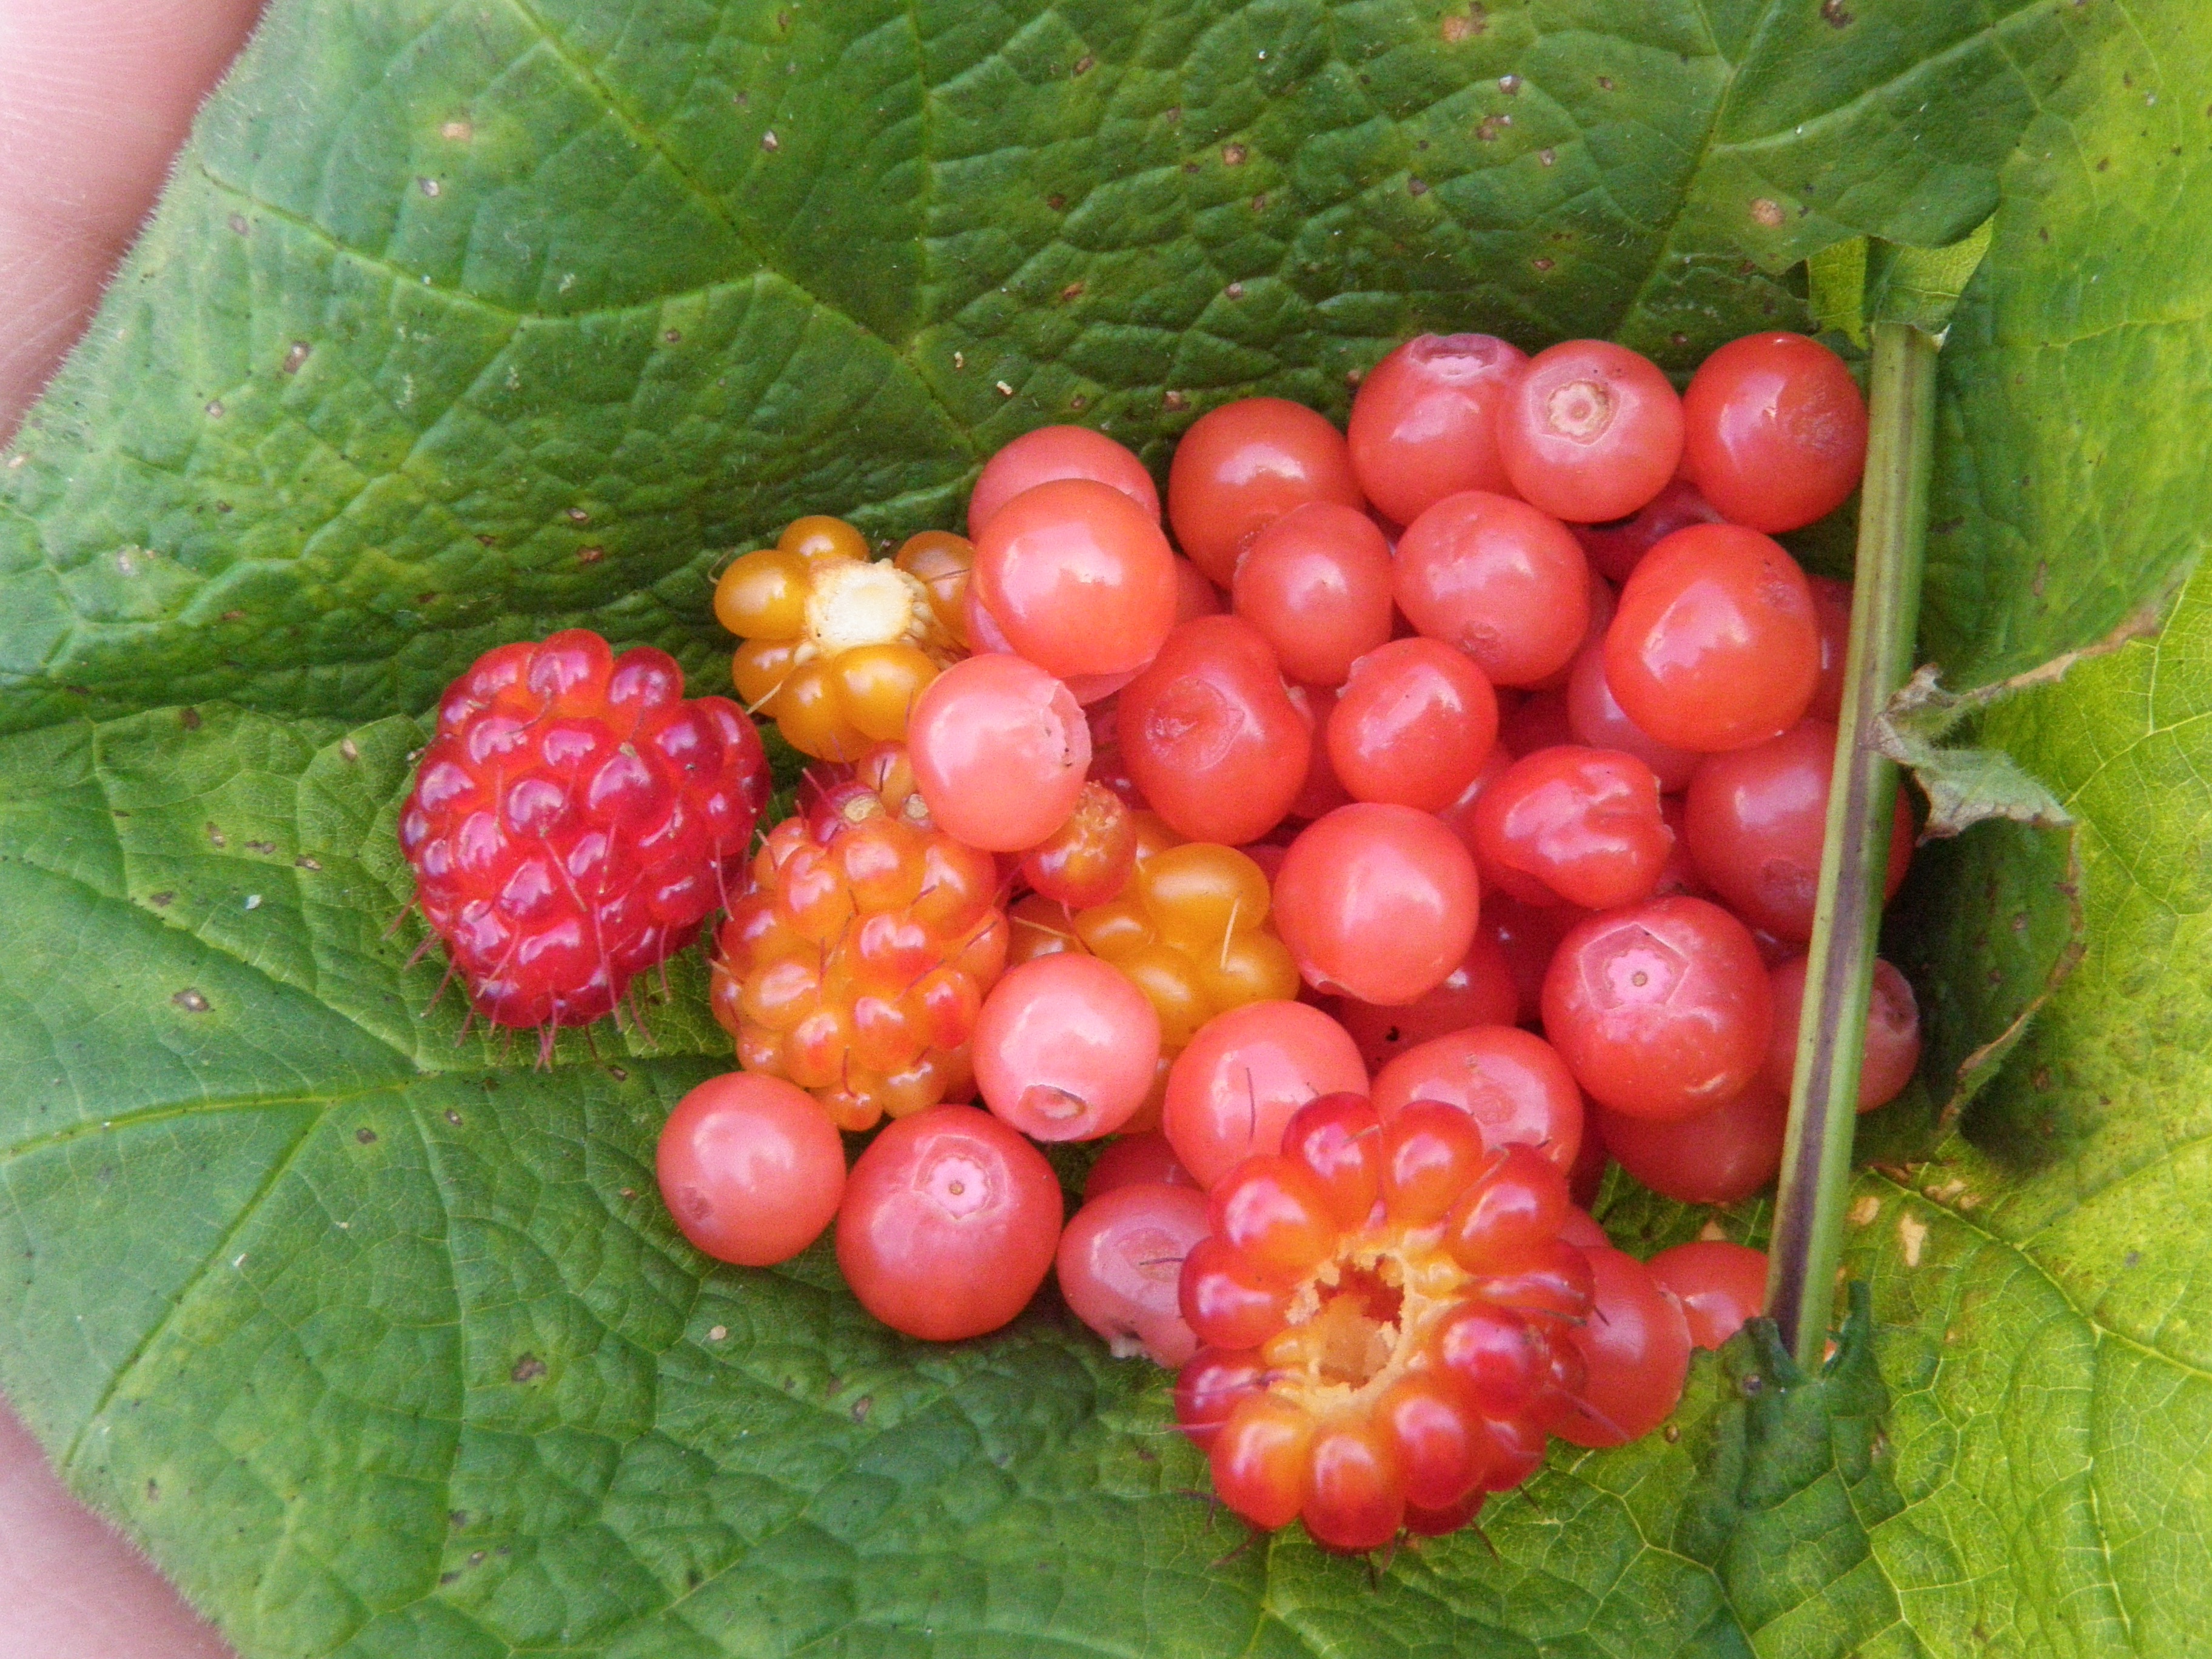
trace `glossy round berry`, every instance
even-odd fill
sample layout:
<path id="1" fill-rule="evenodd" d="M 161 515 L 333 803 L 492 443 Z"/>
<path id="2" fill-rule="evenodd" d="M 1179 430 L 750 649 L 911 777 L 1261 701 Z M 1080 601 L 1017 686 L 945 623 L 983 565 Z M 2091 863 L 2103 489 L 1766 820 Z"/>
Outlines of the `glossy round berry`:
<path id="1" fill-rule="evenodd" d="M 997 511 L 976 538 L 973 589 L 1014 651 L 1057 677 L 1107 676 L 1133 672 L 1152 659 L 1175 624 L 1178 588 L 1171 550 L 1155 518 L 1111 485 L 1077 477 L 1046 483 L 1012 498 Z"/>
<path id="2" fill-rule="evenodd" d="M 573 630 L 489 652 L 448 689 L 398 820 L 399 847 L 416 876 L 415 903 L 446 945 L 477 1014 L 503 1026 L 586 1024 L 615 1008 L 635 975 L 688 945 L 737 878 L 769 786 L 767 757 L 749 720 L 725 698 L 684 702 L 681 669 L 665 653 L 642 647 L 616 656 L 595 633 Z"/>
<path id="3" fill-rule="evenodd" d="M 896 1331 L 927 1340 L 949 1341 L 984 1334 L 1009 1322 L 1026 1305 L 1052 1265 L 1060 1237 L 1062 1202 L 1059 1183 L 1042 1154 L 1019 1133 L 986 1112 L 947 1104 L 893 1122 L 860 1154 L 851 1172 L 838 1216 L 836 1255 L 846 1281 L 866 1310 Z"/>
<path id="4" fill-rule="evenodd" d="M 1544 1030 L 1585 1091 L 1617 1112 L 1657 1119 L 1680 1119 L 1713 1109 L 1742 1091 L 1765 1063 L 1771 1017 L 1766 969 L 1747 928 L 1727 911 L 1703 900 L 1674 896 L 1590 916 L 1562 939 L 1547 971 L 1542 994 Z"/>
<path id="5" fill-rule="evenodd" d="M 1683 472 L 1728 520 L 1771 534 L 1808 526 L 1842 505 L 1857 484 L 1864 463 L 1869 427 L 1867 405 L 1845 363 L 1829 349 L 1801 334 L 1772 332 L 1744 337 L 1720 347 L 1701 364 L 1683 398 Z"/>
<path id="6" fill-rule="evenodd" d="M 1043 842 L 1067 818 L 1082 791 L 1091 757 L 1090 729 L 1072 695 L 1045 670 L 1018 657 L 994 653 L 959 662 L 932 683 L 915 705 L 908 744 L 917 782 L 937 825 L 968 845 L 988 851 L 1018 851 Z"/>
<path id="7" fill-rule="evenodd" d="M 1726 1204 L 1748 1197 L 1773 1181 L 1781 1165 L 1788 1111 L 1788 1094 L 1773 1090 L 1761 1079 L 1755 1079 L 1734 1097 L 1710 1110 L 1680 1120 L 1658 1121 L 1597 1108 L 1597 1130 L 1612 1157 L 1637 1180 L 1663 1196 L 1693 1204 Z"/>
<path id="8" fill-rule="evenodd" d="M 1853 599 L 1851 585 L 1832 578 L 1808 575 L 1820 632 L 1819 679 L 1807 713 L 1808 718 L 1839 723 Z"/>
<path id="9" fill-rule="evenodd" d="M 1572 658 L 1551 675 L 1527 688 L 1532 691 L 1565 692 L 1571 683 L 1575 663 L 1591 648 L 1601 647 L 1602 640 L 1617 610 L 1618 596 L 1614 585 L 1592 570 L 1589 582 L 1589 619 L 1583 637 Z"/>
<path id="10" fill-rule="evenodd" d="M 1164 1133 L 1155 1131 L 1122 1134 L 1109 1141 L 1090 1170 L 1081 1194 L 1086 1205 L 1123 1186 L 1143 1184 L 1177 1185 L 1197 1189 L 1197 1180 L 1182 1165 Z"/>
<path id="11" fill-rule="evenodd" d="M 1132 1118 L 1151 1089 L 1160 1050 L 1160 1020 L 1145 994 L 1116 969 L 1087 954 L 1065 952 L 1039 957 L 1008 970 L 985 1000 L 975 1028 L 973 1051 L 975 1076 L 985 1103 L 994 1113 L 1034 1139 L 1047 1141 L 1091 1139 L 1111 1133 Z"/>
<path id="12" fill-rule="evenodd" d="M 1182 1264 L 1189 1250 L 1209 1232 L 1206 1197 L 1192 1185 L 1134 1183 L 1118 1186 L 1085 1202 L 1063 1232 L 1057 1252 L 1056 1279 L 1071 1310 L 1105 1342 L 1117 1358 L 1142 1353 L 1161 1366 L 1177 1368 L 1192 1359 L 1198 1344 L 1180 1310 L 1178 1290 Z"/>
<path id="13" fill-rule="evenodd" d="M 1061 425 L 1036 428 L 1004 445 L 987 462 L 971 490 L 968 507 L 969 535 L 979 538 L 985 526 L 1010 501 L 1042 484 L 1061 479 L 1086 479 L 1112 487 L 1137 506 L 1155 526 L 1160 520 L 1160 505 L 1155 484 L 1141 461 L 1124 446 L 1090 428 Z"/>
<path id="14" fill-rule="evenodd" d="M 1170 467 L 1168 514 L 1181 549 L 1216 586 L 1230 587 L 1241 555 L 1257 532 L 1295 507 L 1314 501 L 1334 501 L 1355 509 L 1363 506 L 1343 438 L 1324 416 L 1300 405 L 1272 397 L 1231 402 L 1201 416 L 1180 439 Z"/>
<path id="15" fill-rule="evenodd" d="M 1400 805 L 1357 803 L 1333 811 L 1301 831 L 1285 855 L 1273 890 L 1276 925 L 1307 983 L 1320 991 L 1379 1004 L 1410 1001 L 1437 988 L 1464 958 L 1474 938 L 1480 891 L 1473 858 L 1455 835 L 1432 815 Z"/>
<path id="16" fill-rule="evenodd" d="M 1210 617 L 1176 627 L 1152 663 L 1121 693 L 1116 729 L 1120 747 L 1131 775 L 1154 810 L 1187 838 L 1231 845 L 1259 840 L 1284 818 L 1304 784 L 1311 739 L 1308 723 L 1291 701 L 1273 651 L 1260 631 L 1239 617 Z"/>
<path id="17" fill-rule="evenodd" d="M 1626 518 L 1606 523 L 1571 526 L 1595 569 L 1614 583 L 1625 583 L 1650 549 L 1675 531 L 1693 524 L 1723 522 L 1723 517 L 1686 481 L 1678 477 L 1668 483 L 1654 498 Z"/>
<path id="18" fill-rule="evenodd" d="M 1474 827 L 1480 866 L 1490 881 L 1526 903 L 1565 902 L 1601 910 L 1633 902 L 1654 890 L 1674 840 L 1663 819 L 1658 781 L 1644 762 L 1621 751 L 1570 746 L 1540 750 L 1517 761 L 1485 791 L 1474 810 Z"/>
<path id="19" fill-rule="evenodd" d="M 716 1260 L 750 1267 L 772 1266 L 802 1253 L 823 1231 L 837 1212 L 847 1179 L 842 1139 L 810 1097 L 781 1079 L 735 1073 L 711 1079 L 687 1092 L 671 1115 L 657 1143 L 656 1168 L 661 1195 L 678 1226 L 695 1246 Z"/>
<path id="20" fill-rule="evenodd" d="M 1649 503 L 1674 476 L 1683 449 L 1681 401 L 1656 365 L 1631 349 L 1603 341 L 1576 340 L 1553 346 L 1529 360 L 1498 412 L 1497 438 L 1503 465 L 1515 493 L 1542 512 L 1577 523 L 1595 523 L 1624 518 Z"/>
<path id="21" fill-rule="evenodd" d="M 1297 1109 L 1317 1097 L 1342 1092 L 1364 1093 L 1368 1078 L 1355 1044 L 1339 1024 L 1319 1009 L 1290 1000 L 1249 1003 L 1215 1018 L 1200 1029 L 1176 1060 L 1169 1076 L 1163 1127 L 1180 1161 L 1204 1185 L 1211 1187 L 1245 1157 L 1277 1151 L 1285 1124 Z"/>
<path id="22" fill-rule="evenodd" d="M 1354 799 L 1396 804 L 1433 813 L 1449 806 L 1471 784 L 1495 744 L 1498 721 L 1495 693 L 1480 669 L 1462 652 L 1435 640 L 1416 637 L 1382 643 L 1354 661 L 1327 722 L 1326 738 L 1331 772 Z"/>
<path id="23" fill-rule="evenodd" d="M 1569 720 L 1567 699 L 1564 690 L 1539 690 L 1529 691 L 1500 721 L 1499 744 L 1515 757 L 1533 754 L 1545 749 L 1572 745 L 1577 742 Z"/>
<path id="24" fill-rule="evenodd" d="M 1588 563 L 1571 534 L 1555 519 L 1506 495 L 1470 491 L 1441 499 L 1407 528 L 1397 546 L 1395 592 L 1397 605 L 1419 633 L 1455 646 L 1472 658 L 1495 685 L 1534 685 L 1569 665 L 1588 632 L 1590 582 Z"/>
<path id="25" fill-rule="evenodd" d="M 1488 1025 L 1449 1033 L 1413 1048 L 1390 1061 L 1374 1079 L 1374 1109 L 1386 1121 L 1416 1099 L 1445 1103 L 1468 1115 L 1492 1146 L 1524 1145 L 1537 1148 L 1561 1170 L 1573 1166 L 1582 1143 L 1584 1115 L 1581 1094 L 1565 1063 L 1546 1039 L 1508 1025 Z"/>
<path id="26" fill-rule="evenodd" d="M 1696 751 L 1674 748 L 1651 737 L 1626 716 L 1613 696 L 1605 678 L 1602 639 L 1584 647 L 1575 661 L 1565 693 L 1565 718 L 1574 742 L 1594 748 L 1620 750 L 1635 757 L 1650 769 L 1663 793 L 1673 793 L 1686 788 L 1704 757 Z"/>
<path id="27" fill-rule="evenodd" d="M 1177 605 L 1176 620 L 1178 624 L 1206 616 L 1222 614 L 1231 607 L 1224 593 L 1188 559 L 1177 555 L 1176 564 L 1177 587 Z"/>
<path id="28" fill-rule="evenodd" d="M 1479 930 L 1481 936 L 1496 941 L 1511 971 L 1520 1000 L 1520 1024 L 1535 1024 L 1540 1018 L 1542 986 L 1556 947 L 1589 913 L 1564 904 L 1548 907 L 1527 906 L 1500 890 L 1484 894 Z"/>
<path id="29" fill-rule="evenodd" d="M 1917 1068 L 1922 1046 L 1917 999 L 1910 981 L 1890 963 L 1878 958 L 1874 967 L 1857 1097 L 1857 1109 L 1863 1113 L 1887 1104 L 1902 1092 Z M 1773 1010 L 1768 1054 L 1762 1075 L 1768 1087 L 1786 1096 L 1792 1085 L 1800 1021 L 1808 976 L 1808 958 L 1796 955 L 1772 968 L 1769 974 Z"/>
<path id="30" fill-rule="evenodd" d="M 1310 721 L 1312 729 L 1307 775 L 1298 796 L 1292 801 L 1288 818 L 1308 823 L 1351 802 L 1352 798 L 1335 773 L 1328 749 L 1329 723 L 1340 698 L 1337 690 L 1325 687 L 1293 686 L 1289 690 L 1292 702 Z"/>
<path id="31" fill-rule="evenodd" d="M 1765 1253 L 1738 1243 L 1718 1240 L 1699 1240 L 1661 1251 L 1644 1264 L 1655 1282 L 1682 1306 L 1693 1347 L 1717 1349 L 1749 1320 L 1763 1312 L 1769 1261 Z"/>
<path id="32" fill-rule="evenodd" d="M 1431 504 L 1447 495 L 1472 489 L 1498 493 L 1508 488 L 1494 431 L 1497 410 L 1528 360 L 1520 349 L 1490 335 L 1419 335 L 1390 352 L 1361 379 L 1348 422 L 1347 443 L 1353 472 L 1366 499 L 1393 522 L 1407 526 Z"/>
<path id="33" fill-rule="evenodd" d="M 1577 1396 L 1578 1407 L 1554 1424 L 1553 1432 L 1575 1444 L 1595 1447 L 1620 1445 L 1656 1429 L 1679 1403 L 1687 1371 L 1691 1346 L 1688 1327 L 1680 1304 L 1659 1287 L 1644 1264 L 1616 1249 L 1587 1250 L 1595 1280 L 1591 1316 L 1567 1334 L 1585 1363 L 1585 1382 Z"/>
<path id="34" fill-rule="evenodd" d="M 1622 711 L 1653 738 L 1676 748 L 1711 752 L 1746 747 L 1778 735 L 1801 719 L 1818 685 L 1820 632 L 1805 576 L 1784 550 L 1760 533 L 1729 525 L 1698 525 L 1674 532 L 1652 550 L 1627 581 L 1605 642 L 1606 681 Z"/>
<path id="35" fill-rule="evenodd" d="M 1323 687 L 1341 685 L 1354 659 L 1389 639 L 1392 624 L 1393 558 L 1382 532 L 1365 514 L 1337 501 L 1312 501 L 1295 507 L 1256 533 L 1236 571 L 1232 588 L 1235 613 L 1252 623 L 1273 647 L 1284 676 L 1302 684 Z"/>
<path id="36" fill-rule="evenodd" d="M 1401 1054 L 1432 1039 L 1475 1026 L 1514 1024 L 1520 1017 L 1518 989 L 1510 964 L 1498 940 L 1479 929 L 1467 956 L 1439 987 L 1409 1003 L 1386 1006 L 1343 998 L 1336 1004 L 1335 1015 L 1358 1045 L 1366 1065 L 1377 1070 Z"/>
<path id="37" fill-rule="evenodd" d="M 1707 757 L 1686 794 L 1686 830 L 1691 859 L 1702 879 L 1749 925 L 1801 943 L 1811 938 L 1838 735 L 1835 726 L 1808 719 L 1766 743 Z M 1910 806 L 1900 789 L 1894 808 L 1885 882 L 1885 898 L 1894 895 L 1905 878 L 1912 852 L 1913 828 Z"/>

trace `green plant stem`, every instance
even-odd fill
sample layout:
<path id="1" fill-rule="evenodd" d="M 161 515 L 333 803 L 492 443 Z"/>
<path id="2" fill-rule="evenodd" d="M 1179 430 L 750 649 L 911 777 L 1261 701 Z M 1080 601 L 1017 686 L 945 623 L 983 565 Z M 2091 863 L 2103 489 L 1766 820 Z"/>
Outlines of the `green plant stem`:
<path id="1" fill-rule="evenodd" d="M 1875 719 L 1911 670 L 1923 560 L 1933 435 L 1937 339 L 1910 325 L 1887 321 L 1873 325 L 1869 439 L 1856 550 L 1851 628 L 1816 911 L 1797 1045 L 1790 1118 L 1771 1252 L 1766 1308 L 1802 1367 L 1812 1371 L 1822 1360 L 1840 1255 L 1869 990 L 1876 953 L 1898 771 L 1870 743 Z"/>

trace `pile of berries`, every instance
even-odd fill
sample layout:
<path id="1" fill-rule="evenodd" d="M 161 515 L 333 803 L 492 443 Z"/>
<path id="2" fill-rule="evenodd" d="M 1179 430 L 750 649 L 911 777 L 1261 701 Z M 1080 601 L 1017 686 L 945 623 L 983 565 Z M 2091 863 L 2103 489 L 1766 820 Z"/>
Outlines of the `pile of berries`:
<path id="1" fill-rule="evenodd" d="M 1177 1368 L 1176 1414 L 1237 1513 L 1351 1551 L 1456 1527 L 1540 1463 L 1548 1435 L 1604 1446 L 1647 1433 L 1674 1408 L 1693 1346 L 1720 1343 L 1761 1304 L 1764 1258 L 1733 1243 L 1698 1243 L 1640 1262 L 1613 1249 L 1585 1211 L 1608 1156 L 1657 1191 L 1697 1203 L 1747 1197 L 1777 1173 L 1838 718 L 1850 589 L 1808 577 L 1773 537 L 1839 507 L 1863 468 L 1867 411 L 1845 364 L 1804 337 L 1771 333 L 1716 351 L 1681 396 L 1647 359 L 1607 342 L 1571 341 L 1530 357 L 1488 336 L 1420 337 L 1364 377 L 1346 434 L 1297 404 L 1253 398 L 1201 416 L 1174 453 L 1164 503 L 1134 455 L 1097 432 L 1049 427 L 1009 443 L 981 471 L 963 538 L 929 532 L 876 563 L 851 526 L 810 518 L 728 567 L 716 593 L 741 697 L 820 764 L 735 882 L 714 951 L 714 1006 L 744 1067 L 687 1096 L 659 1143 L 661 1190 L 686 1236 L 726 1261 L 780 1262 L 836 1222 L 836 1259 L 861 1304 L 902 1333 L 949 1341 L 997 1329 L 1054 1273 L 1070 1308 L 1115 1348 Z M 1881 964 L 1869 1026 L 1862 1108 L 1893 1097 L 1917 1062 L 1917 1012 L 1903 977 Z M 1036 1142 L 1106 1140 L 1073 1219 Z M 1902 879 L 1913 824 L 1900 804 L 1889 877 Z M 890 1119 L 848 1169 L 840 1134 Z"/>

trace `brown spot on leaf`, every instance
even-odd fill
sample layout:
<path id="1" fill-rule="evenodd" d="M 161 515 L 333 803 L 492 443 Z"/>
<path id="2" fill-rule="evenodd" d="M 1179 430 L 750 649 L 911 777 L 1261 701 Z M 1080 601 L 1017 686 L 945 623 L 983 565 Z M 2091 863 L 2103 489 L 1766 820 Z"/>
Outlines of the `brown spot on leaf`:
<path id="1" fill-rule="evenodd" d="M 1910 1268 L 1918 1267 L 1929 1229 L 1927 1224 L 1908 1213 L 1900 1213 L 1898 1230 L 1905 1264 Z"/>
<path id="2" fill-rule="evenodd" d="M 374 1144 L 379 1138 L 375 1131 L 365 1126 L 357 1129 L 355 1138 L 358 1143 L 365 1146 Z"/>
<path id="3" fill-rule="evenodd" d="M 1181 391 L 1167 390 L 1163 392 L 1163 404 L 1165 410 L 1171 412 L 1180 411 L 1188 408 L 1188 398 Z"/>
<path id="4" fill-rule="evenodd" d="M 548 1369 L 544 1362 L 533 1354 L 526 1352 L 518 1360 L 510 1373 L 512 1380 L 517 1383 L 527 1383 L 546 1375 Z M 481 1553 L 471 1560 L 481 1560 Z"/>
<path id="5" fill-rule="evenodd" d="M 204 831 L 211 846 L 217 849 L 222 849 L 228 846 L 227 838 L 216 825 L 211 821 L 204 824 Z"/>
<path id="6" fill-rule="evenodd" d="M 196 708 L 187 707 L 179 711 L 179 722 L 185 731 L 195 731 L 199 730 L 203 723 L 202 717 Z"/>
<path id="7" fill-rule="evenodd" d="M 281 364 L 282 371 L 288 374 L 296 374 L 311 355 L 312 346 L 306 341 L 294 341 L 289 349 Z"/>
<path id="8" fill-rule="evenodd" d="M 872 1396 L 863 1395 L 854 1401 L 850 1408 L 850 1414 L 855 1423 L 866 1423 L 873 1406 Z"/>
<path id="9" fill-rule="evenodd" d="M 1429 187 L 1426 182 L 1418 177 L 1410 177 L 1407 186 L 1409 196 L 1417 198 L 1426 193 Z"/>
<path id="10" fill-rule="evenodd" d="M 781 142 L 775 131 L 771 130 L 763 132 L 760 143 L 760 147 L 763 151 L 773 154 L 780 150 Z"/>
<path id="11" fill-rule="evenodd" d="M 303 854 L 296 856 L 294 861 L 295 868 L 319 873 L 323 867 L 318 860 L 311 855 Z"/>
<path id="12" fill-rule="evenodd" d="M 1066 205 L 1066 198 L 1064 195 L 1056 192 L 1047 197 L 1047 204 L 1049 210 L 1056 213 L 1063 210 Z"/>
<path id="13" fill-rule="evenodd" d="M 595 544 L 578 548 L 576 555 L 577 562 L 582 564 L 592 564 L 600 562 L 605 556 L 605 549 Z"/>
<path id="14" fill-rule="evenodd" d="M 1064 303 L 1078 298 L 1085 291 L 1086 284 L 1084 280 L 1079 279 L 1066 284 L 1059 293 L 1059 301 Z"/>
<path id="15" fill-rule="evenodd" d="M 210 1012 L 211 1006 L 206 997 L 196 988 L 187 988 L 174 994 L 171 1000 L 174 1005 L 187 1012 L 200 1013 Z"/>
<path id="16" fill-rule="evenodd" d="M 1455 45 L 1482 33 L 1486 30 L 1486 9 L 1482 4 L 1469 4 L 1466 14 L 1448 13 L 1441 20 L 1440 34 L 1445 43 Z"/>
<path id="17" fill-rule="evenodd" d="M 1839 30 L 1848 27 L 1855 20 L 1854 15 L 1844 4 L 1841 0 L 1824 0 L 1820 10 L 1820 18 L 1832 27 Z"/>
<path id="18" fill-rule="evenodd" d="M 1091 54 L 1086 53 L 1073 63 L 1072 75 L 1079 77 L 1085 74 L 1096 65 L 1096 57 Z"/>
<path id="19" fill-rule="evenodd" d="M 1778 228 L 1784 222 L 1786 216 L 1781 205 L 1770 198 L 1760 198 L 1753 199 L 1749 207 L 1750 216 L 1759 224 L 1770 229 Z"/>
<path id="20" fill-rule="evenodd" d="M 1230 167 L 1241 166 L 1247 161 L 1249 152 L 1245 144 L 1233 142 L 1224 145 L 1221 153 L 1223 165 Z"/>

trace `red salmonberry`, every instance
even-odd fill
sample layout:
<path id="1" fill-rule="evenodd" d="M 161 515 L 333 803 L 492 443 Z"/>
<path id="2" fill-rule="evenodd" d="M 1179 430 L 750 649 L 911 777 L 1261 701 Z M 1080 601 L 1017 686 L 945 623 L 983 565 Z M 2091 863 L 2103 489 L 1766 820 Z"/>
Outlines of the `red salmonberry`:
<path id="1" fill-rule="evenodd" d="M 679 665 L 662 652 L 641 647 L 617 656 L 597 634 L 574 629 L 488 652 L 448 690 L 398 823 L 401 847 L 416 877 L 416 903 L 447 946 L 476 1012 L 509 1027 L 585 1024 L 613 1010 L 637 972 L 662 962 L 690 942 L 735 878 L 769 792 L 769 768 L 760 740 L 741 710 L 722 697 L 684 702 Z"/>
<path id="2" fill-rule="evenodd" d="M 1540 1461 L 1547 1425 L 1571 1412 L 1583 1370 L 1568 1334 L 1589 1310 L 1593 1272 L 1583 1253 L 1559 1237 L 1571 1209 L 1563 1175 L 1533 1148 L 1491 1148 L 1474 1120 L 1451 1105 L 1415 1101 L 1384 1121 L 1356 1094 L 1319 1097 L 1288 1120 L 1279 1153 L 1251 1157 L 1227 1173 L 1209 1194 L 1211 1237 L 1188 1249 L 1181 1283 L 1182 1316 L 1202 1347 L 1184 1369 L 1176 1395 L 1179 1423 L 1208 1452 L 1217 1495 L 1255 1525 L 1272 1528 L 1300 1516 L 1316 1541 L 1340 1551 L 1382 1547 L 1406 1524 L 1434 1531 L 1443 1513 L 1522 1480 Z"/>

